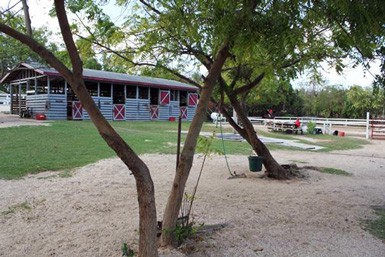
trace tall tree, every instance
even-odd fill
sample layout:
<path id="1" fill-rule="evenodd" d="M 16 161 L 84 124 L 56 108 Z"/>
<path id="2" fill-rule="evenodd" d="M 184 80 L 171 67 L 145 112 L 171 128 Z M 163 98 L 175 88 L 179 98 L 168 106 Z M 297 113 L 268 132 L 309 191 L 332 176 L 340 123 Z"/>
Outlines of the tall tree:
<path id="1" fill-rule="evenodd" d="M 131 149 L 110 126 L 101 115 L 92 99 L 86 91 L 82 77 L 82 63 L 72 36 L 64 7 L 64 2 L 60 0 L 55 0 L 56 15 L 57 15 L 65 44 L 68 51 L 72 67 L 72 72 L 45 48 L 29 37 L 0 22 L 0 31 L 12 37 L 29 46 L 32 50 L 36 52 L 43 58 L 53 67 L 58 70 L 69 83 L 77 95 L 82 104 L 87 111 L 102 137 L 130 169 L 134 174 L 137 184 L 138 197 L 140 212 L 140 231 L 139 256 L 156 256 L 156 249 L 155 236 L 156 226 L 154 221 L 156 217 L 155 209 L 153 184 L 150 176 L 147 167 Z M 191 168 L 194 151 L 199 133 L 206 115 L 206 110 L 211 94 L 225 61 L 229 55 L 228 51 L 231 40 L 227 39 L 216 49 L 216 53 L 213 58 L 201 92 L 201 96 L 196 113 L 190 127 L 185 146 L 180 158 L 179 172 L 179 176 L 174 183 L 175 193 L 170 196 L 178 199 L 169 202 L 176 203 L 176 207 L 172 204 L 166 207 L 172 209 L 164 216 L 169 217 L 171 224 L 176 219 L 179 211 L 181 199 L 183 195 L 184 186 Z M 167 227 L 167 220 L 165 218 L 164 223 Z M 168 227 L 172 228 L 176 225 L 175 224 Z"/>
<path id="2" fill-rule="evenodd" d="M 162 234 L 162 245 L 171 245 L 174 240 L 174 230 L 182 200 L 185 186 L 192 164 L 198 136 L 206 116 L 206 110 L 212 93 L 226 60 L 229 56 L 229 50 L 237 39 L 241 37 L 242 31 L 236 28 L 236 24 L 241 24 L 243 18 L 233 15 L 234 22 L 231 26 L 219 11 L 215 17 L 222 20 L 223 24 L 217 27 L 218 31 L 215 36 L 217 37 L 215 45 L 210 46 L 204 51 L 192 48 L 188 41 L 190 36 L 196 37 L 191 43 L 195 42 L 200 37 L 203 41 L 205 36 L 199 35 L 198 31 L 191 31 L 187 37 L 184 30 L 186 20 L 180 12 L 179 7 L 183 8 L 184 3 L 163 1 L 159 2 L 151 2 L 141 1 L 145 8 L 144 12 L 140 11 L 130 19 L 126 30 L 127 42 L 131 42 L 133 37 L 137 47 L 133 49 L 129 43 L 123 45 L 128 48 L 115 51 L 122 59 L 129 60 L 133 66 L 145 64 L 155 67 L 161 67 L 182 79 L 201 87 L 200 97 L 196 112 L 189 129 L 180 158 L 172 188 L 166 207 L 163 220 L 163 227 L 166 232 Z M 202 14 L 202 18 L 207 19 L 208 15 L 223 5 L 229 4 L 238 8 L 238 13 L 241 17 L 248 16 L 255 6 L 251 2 L 239 3 L 235 1 L 221 1 L 217 3 L 201 1 L 188 3 Z M 181 47 L 187 47 L 181 51 L 187 51 L 205 64 L 207 73 L 201 86 L 186 76 L 181 75 L 177 70 L 188 66 L 193 66 L 194 60 L 190 57 L 188 61 L 180 56 Z M 156 31 L 151 27 L 157 24 L 160 26 L 159 37 L 155 37 Z M 163 37 L 167 38 L 165 44 L 158 47 L 158 40 L 163 41 Z M 130 58 L 132 53 L 142 61 L 140 63 Z M 191 19 L 195 26 L 199 26 L 199 20 Z M 97 30 L 89 34 L 91 35 L 97 34 Z M 86 8 L 86 12 L 95 8 Z M 99 39 L 95 45 L 101 45 Z M 150 14 L 151 20 L 146 16 Z M 176 52 L 170 52 L 174 48 Z M 207 51 L 207 55 L 203 54 Z"/>
<path id="3" fill-rule="evenodd" d="M 370 112 L 374 116 L 383 115 L 385 105 L 384 89 L 378 90 L 374 90 L 370 88 L 363 88 L 359 86 L 352 86 L 347 92 L 346 102 L 347 106 L 347 110 L 346 110 L 350 117 L 355 118 L 366 118 L 366 112 Z"/>
<path id="4" fill-rule="evenodd" d="M 140 220 L 139 229 L 140 233 L 139 246 L 139 255 L 144 257 L 157 256 L 156 235 L 156 212 L 153 182 L 150 175 L 148 168 L 145 164 L 111 126 L 104 118 L 86 89 L 82 75 L 83 67 L 78 51 L 74 42 L 72 36 L 66 13 L 64 2 L 63 0 L 55 0 L 55 8 L 62 35 L 71 60 L 72 67 L 72 71 L 62 63 L 49 51 L 30 36 L 20 32 L 1 22 L 0 23 L 0 31 L 28 46 L 32 50 L 58 71 L 62 74 L 62 75 L 69 83 L 81 102 L 83 107 L 86 109 L 90 116 L 92 121 L 102 137 L 132 172 L 136 181 L 139 206 L 139 214 Z"/>
<path id="5" fill-rule="evenodd" d="M 218 52 L 225 43 L 231 58 L 221 71 L 219 83 L 221 90 L 229 99 L 241 120 L 242 128 L 229 118 L 230 122 L 263 158 L 269 176 L 281 179 L 289 178 L 290 174 L 277 163 L 257 136 L 252 125 L 248 119 L 242 104 L 245 95 L 258 86 L 265 77 L 278 76 L 282 79 L 294 78 L 300 72 L 309 67 L 316 69 L 320 61 L 327 60 L 336 67 L 338 71 L 343 71 L 342 59 L 348 56 L 360 62 L 365 62 L 373 58 L 372 52 L 384 39 L 384 31 L 383 20 L 385 7 L 380 0 L 362 1 L 351 1 L 347 0 L 337 1 L 241 1 L 229 0 L 207 1 L 188 1 L 140 0 L 138 10 L 130 19 L 129 26 L 125 27 L 126 34 L 125 45 L 127 53 L 136 53 L 135 60 L 131 60 L 133 65 L 145 64 L 164 68 L 191 83 L 194 81 L 177 71 L 200 65 L 211 71 Z M 177 170 L 169 200 L 165 211 L 164 220 L 166 229 L 171 229 L 175 226 L 176 218 L 184 188 L 192 161 L 193 149 L 185 149 L 196 146 L 193 139 L 192 144 L 185 144 L 182 161 Z M 168 235 L 162 235 L 162 242 L 167 245 L 170 241 Z M 207 80 L 207 76 L 201 92 L 206 94 Z M 120 0 L 120 4 L 128 4 L 129 1 Z M 202 104 L 208 98 L 201 98 Z"/>
<path id="6" fill-rule="evenodd" d="M 259 154 L 265 157 L 264 162 L 269 176 L 285 179 L 291 176 L 274 159 L 268 150 L 258 138 L 241 104 L 243 97 L 259 85 L 265 77 L 278 76 L 282 79 L 290 79 L 308 67 L 316 68 L 321 60 L 327 60 L 334 64 L 339 72 L 343 69 L 342 59 L 347 56 L 354 58 L 359 62 L 365 62 L 373 57 L 372 51 L 384 41 L 383 17 L 385 8 L 381 0 L 362 1 L 339 0 L 310 1 L 306 0 L 288 1 L 241 1 L 229 0 L 207 1 L 193 1 L 139 0 L 139 5 L 131 10 L 138 10 L 128 17 L 125 25 L 123 41 L 114 42 L 119 55 L 130 60 L 132 65 L 144 64 L 164 68 L 191 83 L 196 83 L 178 71 L 194 66 L 202 65 L 208 72 L 204 79 L 199 106 L 184 147 L 164 216 L 164 225 L 170 232 L 174 228 L 184 188 L 192 163 L 196 138 L 203 121 L 200 115 L 204 112 L 214 85 L 218 80 L 222 93 L 226 94 L 242 121 L 242 128 L 230 119 L 231 124 L 239 131 Z M 169 244 L 173 233 L 163 233 L 162 238 L 163 244 Z M 118 3 L 129 5 L 133 1 L 119 0 Z M 93 5 L 87 12 L 96 13 Z M 100 39 L 93 37 L 98 46 Z M 244 74 L 245 68 L 251 72 Z M 228 56 L 231 61 L 225 63 Z M 112 49 L 110 44 L 106 49 Z M 81 1 L 87 3 L 93 1 Z"/>

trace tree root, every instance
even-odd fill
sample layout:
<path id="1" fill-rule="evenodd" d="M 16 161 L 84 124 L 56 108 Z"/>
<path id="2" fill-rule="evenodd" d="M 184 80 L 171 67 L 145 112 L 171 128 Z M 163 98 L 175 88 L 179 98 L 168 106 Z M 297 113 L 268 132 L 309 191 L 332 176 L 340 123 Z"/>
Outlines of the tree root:
<path id="1" fill-rule="evenodd" d="M 306 176 L 299 171 L 303 168 L 298 167 L 296 164 L 292 163 L 293 164 L 282 164 L 281 167 L 285 170 L 286 176 L 286 178 L 284 179 L 288 180 L 298 178 L 306 178 L 304 177 Z M 268 173 L 267 172 L 267 177 L 270 177 Z M 278 178 L 274 178 L 272 179 L 276 179 Z"/>

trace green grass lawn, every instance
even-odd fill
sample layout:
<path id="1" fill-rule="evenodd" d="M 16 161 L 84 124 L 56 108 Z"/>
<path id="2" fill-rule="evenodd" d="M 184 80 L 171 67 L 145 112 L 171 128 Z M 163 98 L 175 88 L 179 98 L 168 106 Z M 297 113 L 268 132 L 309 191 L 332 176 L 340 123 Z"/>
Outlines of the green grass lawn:
<path id="1" fill-rule="evenodd" d="M 260 131 L 259 134 L 266 137 L 271 137 L 292 140 L 297 140 L 302 143 L 306 144 L 310 144 L 325 147 L 322 149 L 318 150 L 318 152 L 328 152 L 337 150 L 341 150 L 356 149 L 362 147 L 362 145 L 368 144 L 368 141 L 363 139 L 351 137 L 343 137 L 328 135 L 322 135 L 324 134 L 317 135 L 311 134 L 307 134 L 303 136 L 301 135 L 297 135 L 287 134 L 275 132 L 268 132 Z M 275 147 L 272 143 L 270 146 L 269 144 L 269 149 L 283 149 L 279 145 Z M 296 150 L 302 150 L 300 149 L 291 148 L 289 149 Z M 316 141 L 311 140 L 315 139 Z"/>
<path id="2" fill-rule="evenodd" d="M 373 235 L 379 238 L 385 242 L 385 207 L 383 206 L 381 207 L 374 208 L 376 213 L 378 216 L 376 219 L 372 220 L 368 220 L 365 225 L 366 229 Z"/>
<path id="3" fill-rule="evenodd" d="M 28 126 L 4 128 L 0 128 L 0 179 L 10 179 L 19 178 L 29 173 L 37 173 L 42 171 L 70 169 L 88 164 L 115 155 L 98 134 L 92 123 L 88 121 L 55 121 L 49 126 Z M 114 128 L 138 154 L 151 153 L 176 154 L 177 122 L 151 122 L 147 121 L 137 122 L 111 122 Z M 359 147 L 365 141 L 347 138 L 331 137 L 332 142 L 324 143 L 330 149 L 346 149 Z M 245 142 L 225 141 L 226 153 L 250 155 L 251 147 Z M 206 123 L 202 131 L 220 133 L 220 128 L 216 128 L 212 123 Z M 212 148 L 219 151 L 223 151 L 222 143 L 219 139 L 214 141 Z M 187 131 L 190 123 L 183 121 L 182 130 Z M 296 138 L 295 136 L 279 135 L 274 133 L 265 136 L 283 136 L 287 138 Z M 283 147 L 271 144 L 270 149 L 282 148 Z M 233 129 L 227 129 L 223 132 L 231 132 Z M 183 142 L 186 135 L 182 135 Z M 330 136 L 321 136 L 328 138 Z"/>
<path id="4" fill-rule="evenodd" d="M 99 135 L 93 125 L 90 121 L 56 121 L 51 123 L 51 126 L 28 126 L 4 128 L 0 128 L 0 179 L 9 179 L 18 178 L 30 173 L 37 173 L 42 171 L 68 169 L 81 166 L 106 158 L 111 157 L 115 155 Z M 134 150 L 137 154 L 150 153 L 176 154 L 177 132 L 177 122 L 146 122 L 112 122 L 113 126 L 124 139 Z M 247 143 L 231 142 L 225 142 L 232 153 L 245 154 L 250 152 L 250 148 Z M 213 148 L 223 149 L 219 139 L 213 144 Z M 183 130 L 187 130 L 190 124 L 189 122 L 185 122 L 181 125 Z M 216 129 L 211 126 L 205 126 L 205 131 L 213 131 Z M 182 143 L 186 136 L 182 135 Z"/>

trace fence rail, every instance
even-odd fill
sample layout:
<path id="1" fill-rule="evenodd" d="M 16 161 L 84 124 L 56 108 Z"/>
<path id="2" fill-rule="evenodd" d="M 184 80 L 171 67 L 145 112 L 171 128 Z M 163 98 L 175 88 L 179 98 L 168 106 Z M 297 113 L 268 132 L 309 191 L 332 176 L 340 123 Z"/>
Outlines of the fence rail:
<path id="1" fill-rule="evenodd" d="M 275 117 L 272 119 L 267 119 L 260 117 L 249 117 L 249 120 L 253 123 L 257 123 L 265 125 L 275 121 L 286 122 L 292 122 L 299 118 L 301 122 L 301 124 L 305 125 L 310 122 L 316 123 L 316 126 L 322 129 L 323 133 L 332 134 L 333 132 L 332 127 L 336 126 L 339 127 L 343 126 L 346 127 L 352 127 L 361 128 L 365 130 L 365 135 L 366 139 L 385 139 L 385 119 L 370 119 L 370 115 L 368 111 L 366 119 L 358 119 L 336 118 L 329 118 L 307 117 Z"/>
<path id="2" fill-rule="evenodd" d="M 328 123 L 333 125 L 354 126 L 366 126 L 367 120 L 365 119 L 356 119 L 336 118 L 326 118 L 306 117 L 298 117 L 299 118 L 301 122 L 306 123 L 310 121 L 311 121 L 317 124 L 321 124 Z M 293 121 L 297 119 L 297 117 L 278 117 L 274 117 L 274 119 L 267 119 L 259 117 L 249 117 L 250 121 L 255 122 L 266 123 L 266 121 L 276 120 Z"/>

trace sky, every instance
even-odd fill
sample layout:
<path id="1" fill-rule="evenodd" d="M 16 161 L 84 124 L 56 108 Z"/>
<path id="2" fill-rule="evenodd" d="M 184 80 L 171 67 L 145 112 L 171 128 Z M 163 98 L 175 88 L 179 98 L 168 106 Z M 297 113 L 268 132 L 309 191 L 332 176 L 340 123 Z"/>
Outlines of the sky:
<path id="1" fill-rule="evenodd" d="M 328 67 L 326 64 L 320 65 L 324 67 L 319 70 L 328 85 L 342 85 L 346 87 L 349 87 L 354 85 L 358 85 L 364 87 L 371 87 L 375 75 L 380 73 L 380 62 L 371 63 L 371 67 L 369 70 L 365 69 L 362 65 L 360 65 L 353 69 L 353 68 L 347 66 L 344 71 L 343 74 L 339 74 L 336 72 L 334 67 Z M 304 75 L 293 81 L 293 85 L 301 86 L 299 85 L 308 81 L 307 77 Z"/>
<path id="2" fill-rule="evenodd" d="M 321 65 L 324 67 L 321 70 L 322 75 L 328 85 L 342 85 L 346 87 L 354 85 L 359 85 L 365 87 L 370 87 L 373 81 L 373 75 L 378 74 L 380 70 L 379 66 L 379 62 L 375 63 L 372 63 L 370 70 L 365 72 L 365 69 L 361 66 L 356 67 L 355 69 L 347 68 L 342 75 L 337 74 L 334 68 L 330 68 L 325 65 Z M 53 0 L 28 0 L 31 18 L 33 27 L 47 26 L 51 30 L 59 32 L 57 20 L 48 16 L 48 11 L 52 8 Z M 114 19 L 122 21 L 121 11 L 110 6 L 105 7 L 108 13 L 114 15 Z M 295 87 L 307 82 L 306 74 L 291 82 Z M 11 1 L 11 5 L 21 1 L 19 0 L 0 0 L 0 8 L 4 9 L 7 5 Z M 109 2 L 114 2 L 113 0 Z"/>

